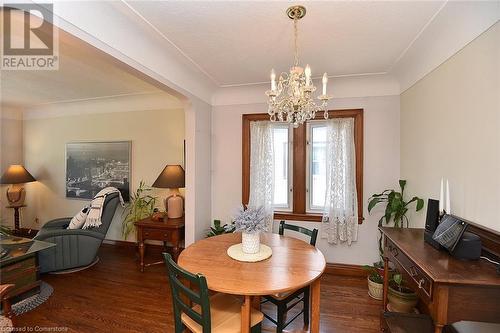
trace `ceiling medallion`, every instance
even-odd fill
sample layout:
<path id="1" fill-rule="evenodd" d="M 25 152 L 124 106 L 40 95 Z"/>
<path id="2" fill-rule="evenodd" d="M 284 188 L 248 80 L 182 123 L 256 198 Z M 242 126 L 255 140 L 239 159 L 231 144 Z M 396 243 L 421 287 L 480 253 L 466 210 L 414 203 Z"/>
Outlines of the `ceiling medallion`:
<path id="1" fill-rule="evenodd" d="M 302 6 L 293 6 L 287 9 L 286 13 L 289 18 L 293 20 L 294 26 L 294 63 L 288 73 L 282 72 L 277 81 L 274 69 L 271 70 L 271 89 L 266 92 L 269 107 L 268 112 L 271 121 L 289 122 L 295 128 L 307 121 L 315 118 L 316 111 L 324 111 L 324 118 L 328 119 L 327 105 L 332 96 L 327 95 L 326 91 L 328 79 L 327 73 L 324 73 L 322 80 L 322 94 L 317 97 L 319 104 L 314 101 L 313 94 L 316 89 L 312 81 L 310 65 L 306 65 L 305 69 L 299 66 L 298 47 L 298 32 L 297 25 L 298 21 L 306 15 L 306 8 Z"/>

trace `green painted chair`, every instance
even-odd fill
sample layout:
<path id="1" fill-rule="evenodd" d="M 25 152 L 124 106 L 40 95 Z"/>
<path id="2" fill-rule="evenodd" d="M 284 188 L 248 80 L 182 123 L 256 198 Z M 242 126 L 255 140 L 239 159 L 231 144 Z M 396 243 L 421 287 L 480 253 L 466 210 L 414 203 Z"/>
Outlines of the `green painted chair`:
<path id="1" fill-rule="evenodd" d="M 210 296 L 206 279 L 202 274 L 193 274 L 179 267 L 173 260 L 170 254 L 163 253 L 164 259 L 166 263 L 168 276 L 171 289 L 174 314 L 175 328 L 175 333 L 183 333 L 187 329 L 194 333 L 234 333 L 241 332 L 241 300 L 234 296 L 220 293 Z M 252 309 L 251 318 L 252 333 L 260 333 L 263 315 L 259 310 Z M 191 288 L 186 287 L 182 281 L 188 281 Z M 194 303 L 193 308 L 190 303 Z"/>
<path id="2" fill-rule="evenodd" d="M 265 296 L 263 303 L 270 302 L 277 306 L 277 318 L 275 319 L 265 313 L 263 315 L 277 326 L 276 332 L 280 333 L 301 314 L 303 314 L 304 326 L 309 326 L 310 298 L 310 288 L 309 286 L 290 292 L 279 294 Z M 283 236 L 284 235 L 285 229 L 303 234 L 310 237 L 309 244 L 315 247 L 318 233 L 318 229 L 311 230 L 303 227 L 284 223 L 286 222 L 281 220 L 279 228 L 279 234 Z M 286 320 L 287 312 L 299 303 L 303 303 L 302 310 L 287 322 Z"/>

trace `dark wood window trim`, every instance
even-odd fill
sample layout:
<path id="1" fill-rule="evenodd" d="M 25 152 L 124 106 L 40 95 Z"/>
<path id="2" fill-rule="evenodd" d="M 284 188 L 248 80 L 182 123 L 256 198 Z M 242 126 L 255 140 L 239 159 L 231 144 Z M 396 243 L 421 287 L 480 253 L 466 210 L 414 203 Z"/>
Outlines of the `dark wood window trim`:
<path id="1" fill-rule="evenodd" d="M 310 221 L 321 222 L 322 214 L 306 213 L 306 176 L 307 172 L 306 157 L 306 126 L 301 125 L 299 128 L 293 129 L 293 212 L 284 212 L 276 211 L 274 215 L 275 219 L 287 220 Z M 358 201 L 358 223 L 361 224 L 363 220 L 363 109 L 348 109 L 344 110 L 329 110 L 329 118 L 354 118 L 355 127 L 354 130 L 354 135 L 356 155 L 356 181 Z M 242 119 L 242 202 L 245 206 L 249 202 L 250 182 L 250 123 L 253 121 L 265 121 L 270 119 L 268 113 L 261 113 L 259 114 L 243 114 Z M 317 112 L 315 119 L 319 120 L 324 119 L 323 112 Z"/>

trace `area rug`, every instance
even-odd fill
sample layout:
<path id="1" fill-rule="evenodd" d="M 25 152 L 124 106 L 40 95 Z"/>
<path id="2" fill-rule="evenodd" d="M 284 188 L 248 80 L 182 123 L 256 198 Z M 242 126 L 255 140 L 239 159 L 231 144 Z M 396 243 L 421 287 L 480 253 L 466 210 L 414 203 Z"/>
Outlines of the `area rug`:
<path id="1" fill-rule="evenodd" d="M 34 309 L 40 305 L 47 301 L 52 294 L 54 290 L 52 286 L 47 283 L 42 281 L 40 287 L 40 291 L 39 293 L 29 297 L 12 305 L 12 310 L 16 316 L 26 313 Z"/>

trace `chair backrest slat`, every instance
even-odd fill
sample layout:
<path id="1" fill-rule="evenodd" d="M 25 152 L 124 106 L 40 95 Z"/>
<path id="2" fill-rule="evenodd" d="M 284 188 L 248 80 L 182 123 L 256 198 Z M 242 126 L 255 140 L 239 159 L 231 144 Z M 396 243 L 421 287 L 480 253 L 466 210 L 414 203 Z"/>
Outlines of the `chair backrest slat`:
<path id="1" fill-rule="evenodd" d="M 312 230 L 299 226 L 285 223 L 285 221 L 280 221 L 279 232 L 280 235 L 284 235 L 284 233 L 285 229 L 301 233 L 306 235 L 310 237 L 310 245 L 315 246 L 316 244 L 318 229 L 315 228 Z"/>
<path id="2" fill-rule="evenodd" d="M 184 332 L 185 328 L 181 320 L 182 313 L 184 313 L 201 326 L 203 333 L 211 333 L 210 306 L 208 288 L 206 278 L 200 274 L 193 274 L 183 269 L 174 262 L 169 253 L 163 253 L 164 258 L 167 268 L 172 295 L 172 299 L 174 311 L 175 327 L 175 332 L 178 333 Z M 185 297 L 191 302 L 199 306 L 201 310 L 199 313 L 192 309 L 191 304 L 187 303 L 183 297 Z M 190 287 L 188 287 L 181 281 L 183 280 L 190 283 Z"/>

